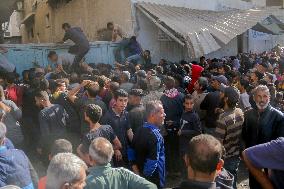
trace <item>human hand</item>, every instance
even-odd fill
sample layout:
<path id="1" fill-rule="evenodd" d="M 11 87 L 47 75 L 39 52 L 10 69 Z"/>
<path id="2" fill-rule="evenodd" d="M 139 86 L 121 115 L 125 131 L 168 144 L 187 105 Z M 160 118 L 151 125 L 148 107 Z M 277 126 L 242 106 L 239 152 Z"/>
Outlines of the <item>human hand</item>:
<path id="1" fill-rule="evenodd" d="M 92 81 L 90 80 L 83 80 L 81 84 L 82 87 L 89 85 Z"/>
<path id="2" fill-rule="evenodd" d="M 122 155 L 120 151 L 121 150 L 115 150 L 114 153 L 116 161 L 120 161 L 122 159 Z"/>
<path id="3" fill-rule="evenodd" d="M 132 170 L 135 174 L 140 175 L 140 173 L 137 165 L 132 165 Z"/>
<path id="4" fill-rule="evenodd" d="M 11 108 L 2 102 L 0 102 L 0 109 L 4 110 L 7 114 L 8 113 L 11 111 Z"/>
<path id="5" fill-rule="evenodd" d="M 179 137 L 181 134 L 181 130 L 180 128 L 177 134 L 178 134 Z"/>

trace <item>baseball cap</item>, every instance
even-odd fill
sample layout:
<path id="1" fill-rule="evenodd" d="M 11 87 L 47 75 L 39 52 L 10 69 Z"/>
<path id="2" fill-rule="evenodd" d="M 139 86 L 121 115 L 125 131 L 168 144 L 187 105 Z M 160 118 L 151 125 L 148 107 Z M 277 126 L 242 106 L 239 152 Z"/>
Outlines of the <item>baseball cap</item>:
<path id="1" fill-rule="evenodd" d="M 225 96 L 229 98 L 230 100 L 230 101 L 238 103 L 236 102 L 238 102 L 240 98 L 240 94 L 238 90 L 236 88 L 232 87 L 226 87 L 223 92 Z"/>
<path id="2" fill-rule="evenodd" d="M 218 81 L 219 83 L 227 85 L 228 82 L 226 77 L 223 75 L 219 75 L 217 76 L 213 76 L 212 79 Z"/>

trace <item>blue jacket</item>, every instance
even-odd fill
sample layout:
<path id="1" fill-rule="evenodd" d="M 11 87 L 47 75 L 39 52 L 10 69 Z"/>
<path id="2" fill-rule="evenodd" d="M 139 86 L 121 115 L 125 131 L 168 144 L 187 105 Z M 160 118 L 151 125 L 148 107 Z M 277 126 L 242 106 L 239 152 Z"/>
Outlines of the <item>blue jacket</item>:
<path id="1" fill-rule="evenodd" d="M 8 150 L 6 146 L 0 146 L 0 187 L 8 185 L 15 185 L 20 187 L 23 189 L 34 189 L 34 186 L 33 186 L 30 172 L 29 161 L 27 157 L 24 153 L 23 151 L 15 149 L 9 149 Z"/>
<path id="2" fill-rule="evenodd" d="M 150 181 L 156 184 L 160 188 L 164 187 L 165 181 L 165 153 L 164 142 L 163 138 L 160 133 L 160 131 L 157 127 L 146 122 L 143 126 L 138 129 L 136 134 L 135 134 L 132 142 L 132 146 L 135 154 L 131 153 L 134 158 L 129 158 L 130 161 L 134 161 L 135 163 L 141 171 L 142 175 Z"/>

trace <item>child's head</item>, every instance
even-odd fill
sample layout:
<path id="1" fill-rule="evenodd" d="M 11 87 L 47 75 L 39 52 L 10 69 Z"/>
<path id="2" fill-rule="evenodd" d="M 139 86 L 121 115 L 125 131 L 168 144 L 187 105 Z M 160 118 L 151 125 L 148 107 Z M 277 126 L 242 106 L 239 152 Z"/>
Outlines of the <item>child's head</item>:
<path id="1" fill-rule="evenodd" d="M 191 94 L 187 94 L 184 99 L 184 104 L 185 110 L 186 112 L 191 111 L 193 110 L 194 104 L 193 96 Z"/>

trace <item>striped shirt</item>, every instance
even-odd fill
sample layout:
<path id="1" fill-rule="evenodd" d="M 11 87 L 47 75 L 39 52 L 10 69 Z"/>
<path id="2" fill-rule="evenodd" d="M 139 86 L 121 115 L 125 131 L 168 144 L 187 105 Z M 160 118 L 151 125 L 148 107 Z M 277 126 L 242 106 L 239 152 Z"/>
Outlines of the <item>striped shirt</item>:
<path id="1" fill-rule="evenodd" d="M 226 151 L 225 158 L 229 158 L 231 157 L 238 156 L 240 153 L 241 137 L 242 127 L 244 120 L 244 115 L 242 110 L 238 108 L 237 108 L 233 110 L 226 111 L 220 115 L 217 121 L 217 126 L 215 132 L 215 136 L 223 145 Z"/>

